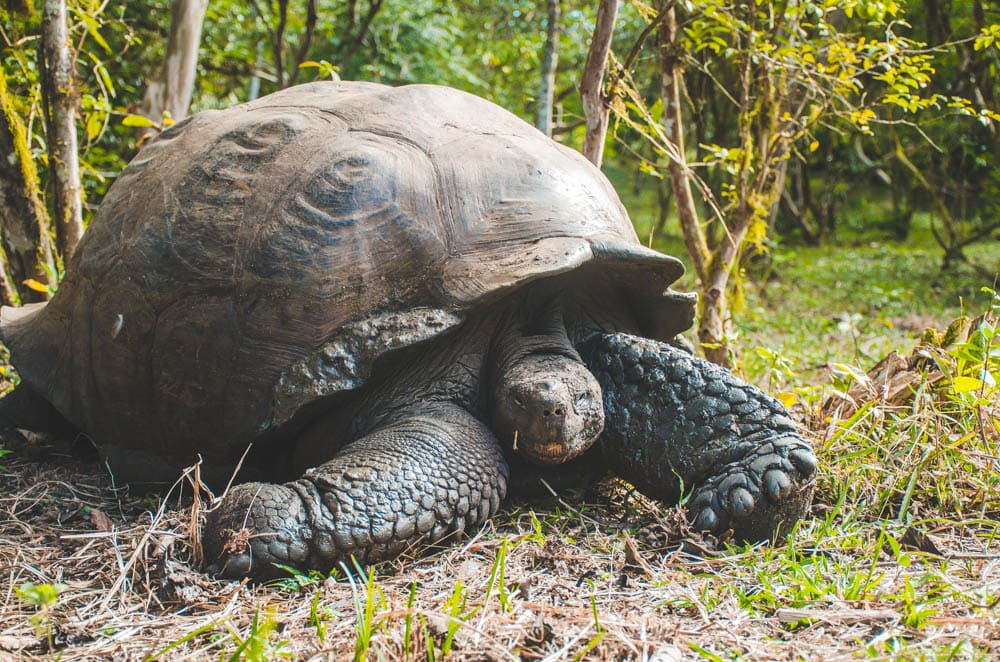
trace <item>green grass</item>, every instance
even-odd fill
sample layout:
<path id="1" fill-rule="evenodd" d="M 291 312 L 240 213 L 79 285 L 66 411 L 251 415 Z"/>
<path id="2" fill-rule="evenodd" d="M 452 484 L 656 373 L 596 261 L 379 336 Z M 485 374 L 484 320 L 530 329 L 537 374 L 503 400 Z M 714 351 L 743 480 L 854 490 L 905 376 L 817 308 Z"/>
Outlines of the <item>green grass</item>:
<path id="1" fill-rule="evenodd" d="M 773 252 L 763 285 L 748 288 L 745 309 L 735 311 L 744 354 L 756 346 L 765 346 L 790 360 L 792 372 L 806 373 L 832 360 L 870 366 L 892 350 L 905 351 L 927 326 L 942 328 L 959 315 L 977 315 L 989 307 L 989 298 L 981 289 L 995 284 L 969 267 L 960 267 L 942 274 L 938 250 L 932 247 L 874 243 L 852 248 L 782 248 Z M 1000 257 L 996 245 L 991 252 L 981 250 L 980 260 L 997 262 Z"/>

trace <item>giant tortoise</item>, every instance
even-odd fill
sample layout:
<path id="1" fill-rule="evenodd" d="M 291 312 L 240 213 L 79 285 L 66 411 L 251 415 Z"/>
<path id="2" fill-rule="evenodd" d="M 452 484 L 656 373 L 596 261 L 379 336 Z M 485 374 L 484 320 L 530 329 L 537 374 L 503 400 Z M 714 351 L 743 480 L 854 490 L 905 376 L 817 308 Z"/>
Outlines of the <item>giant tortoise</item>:
<path id="1" fill-rule="evenodd" d="M 343 560 L 374 562 L 478 526 L 497 511 L 510 488 L 593 474 L 592 468 L 610 469 L 650 496 L 675 504 L 690 490 L 689 515 L 697 530 L 761 540 L 802 516 L 810 501 L 817 462 L 779 402 L 683 349 L 674 339 L 692 324 L 695 297 L 669 289 L 684 270 L 679 260 L 642 246 L 616 193 L 596 167 L 501 108 L 470 94 L 440 86 L 326 82 L 291 88 L 227 110 L 202 112 L 165 130 L 138 153 L 108 192 L 51 302 L 2 310 L 0 329 L 22 381 L 0 404 L 3 424 L 25 428 L 69 426 L 90 436 L 118 481 L 147 484 L 171 481 L 200 457 L 205 479 L 223 484 L 242 461 L 238 483 L 208 516 L 203 537 L 207 562 L 224 576 L 274 577 L 277 564 L 326 570 Z"/>

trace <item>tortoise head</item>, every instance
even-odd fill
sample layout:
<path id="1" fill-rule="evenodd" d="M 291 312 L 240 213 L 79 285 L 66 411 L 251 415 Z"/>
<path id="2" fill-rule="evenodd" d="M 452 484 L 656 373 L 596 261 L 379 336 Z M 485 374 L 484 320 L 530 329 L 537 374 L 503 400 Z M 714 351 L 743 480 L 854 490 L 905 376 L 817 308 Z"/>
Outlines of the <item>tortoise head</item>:
<path id="1" fill-rule="evenodd" d="M 543 314 L 541 327 L 525 333 L 519 328 L 509 328 L 501 332 L 497 340 L 491 400 L 493 430 L 503 442 L 534 464 L 549 465 L 563 463 L 583 453 L 594 443 L 604 428 L 604 413 L 601 387 L 585 365 L 567 337 L 561 313 Z"/>
<path id="2" fill-rule="evenodd" d="M 511 366 L 501 377 L 494 391 L 493 408 L 494 431 L 529 461 L 542 465 L 559 464 L 580 455 L 594 443 L 603 429 L 604 419 L 601 389 L 593 375 L 579 361 L 552 354 L 526 356 Z"/>

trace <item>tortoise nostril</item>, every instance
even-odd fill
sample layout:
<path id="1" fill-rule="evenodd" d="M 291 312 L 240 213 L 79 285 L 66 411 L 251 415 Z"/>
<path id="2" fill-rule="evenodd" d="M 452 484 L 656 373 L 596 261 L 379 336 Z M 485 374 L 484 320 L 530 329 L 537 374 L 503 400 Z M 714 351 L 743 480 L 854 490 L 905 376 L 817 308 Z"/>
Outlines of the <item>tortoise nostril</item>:
<path id="1" fill-rule="evenodd" d="M 558 407 L 554 410 L 554 414 L 558 416 L 564 416 L 565 412 L 563 408 L 559 407 Z"/>

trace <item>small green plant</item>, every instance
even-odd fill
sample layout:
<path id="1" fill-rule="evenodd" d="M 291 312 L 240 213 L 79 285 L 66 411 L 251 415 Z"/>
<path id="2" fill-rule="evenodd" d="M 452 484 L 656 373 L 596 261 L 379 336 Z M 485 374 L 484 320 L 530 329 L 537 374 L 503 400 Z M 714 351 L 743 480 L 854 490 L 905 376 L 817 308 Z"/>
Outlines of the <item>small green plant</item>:
<path id="1" fill-rule="evenodd" d="M 586 659 L 589 653 L 598 646 L 606 634 L 605 628 L 601 625 L 599 615 L 599 610 L 596 597 L 596 589 L 593 580 L 587 580 L 592 592 L 589 597 L 595 634 L 573 657 L 574 662 L 581 660 Z"/>
<path id="2" fill-rule="evenodd" d="M 417 617 L 427 648 L 426 653 L 428 662 L 433 662 L 439 659 L 446 659 L 451 653 L 456 633 L 480 610 L 481 605 L 467 609 L 468 599 L 467 591 L 461 580 L 457 580 L 448 599 L 444 604 L 443 620 L 444 624 L 444 632 L 438 628 L 432 633 L 424 613 L 418 613 Z M 410 641 L 412 619 L 408 614 L 406 625 L 406 641 Z M 408 604 L 408 611 L 412 615 L 412 604 L 415 593 L 415 583 L 411 587 L 410 598 Z M 412 649 L 407 644 L 405 651 L 408 655 Z"/>
<path id="3" fill-rule="evenodd" d="M 375 631 L 375 608 L 384 609 L 386 604 L 384 593 L 375 580 L 374 567 L 369 567 L 366 574 L 353 558 L 355 570 L 359 576 L 364 578 L 364 595 L 363 595 L 353 574 L 343 565 L 344 570 L 352 591 L 356 614 L 356 625 L 357 637 L 354 658 L 355 662 L 362 662 L 366 659 L 372 644 L 372 637 Z"/>
<path id="4" fill-rule="evenodd" d="M 12 451 L 3 447 L 2 443 L 0 443 L 0 458 L 1 458 L 12 453 Z M 0 471 L 6 471 L 7 468 L 5 464 L 0 464 Z"/>
<path id="5" fill-rule="evenodd" d="M 748 377 L 756 380 L 762 377 L 764 389 L 769 391 L 795 378 L 796 374 L 793 369 L 792 361 L 778 351 L 764 346 L 753 347 L 753 352 L 748 352 L 745 361 L 744 369 Z"/>
<path id="6" fill-rule="evenodd" d="M 259 605 L 254 614 L 249 631 L 245 639 L 241 639 L 238 632 L 231 628 L 230 634 L 239 647 L 227 658 L 230 662 L 237 662 L 242 659 L 251 662 L 265 662 L 281 658 L 289 658 L 294 656 L 292 652 L 284 650 L 288 645 L 288 640 L 271 641 L 278 625 L 272 608 L 267 609 L 262 619 Z"/>
<path id="7" fill-rule="evenodd" d="M 725 656 L 716 654 L 703 647 L 690 642 L 687 645 L 702 659 L 708 660 L 711 662 L 730 662 L 734 660 L 744 659 L 741 653 L 735 651 L 728 653 Z"/>
<path id="8" fill-rule="evenodd" d="M 328 606 L 320 607 L 320 601 L 322 594 L 322 590 L 316 590 L 310 603 L 309 624 L 311 627 L 315 628 L 320 644 L 325 643 L 326 636 L 328 628 L 328 621 L 336 617 L 336 613 Z"/>
<path id="9" fill-rule="evenodd" d="M 16 594 L 22 601 L 35 607 L 37 611 L 31 620 L 39 637 L 51 638 L 51 628 L 50 611 L 58 603 L 58 597 L 67 587 L 62 584 L 53 584 L 47 583 L 41 584 L 25 583 L 15 589 Z"/>
<path id="10" fill-rule="evenodd" d="M 42 584 L 26 583 L 14 589 L 20 600 L 35 607 L 37 612 L 30 619 L 37 636 L 45 639 L 49 648 L 53 647 L 53 626 L 51 618 L 51 613 L 58 601 L 59 595 L 67 589 L 66 585 L 46 583 Z"/>
<path id="11" fill-rule="evenodd" d="M 331 577 L 336 573 L 336 569 L 331 570 L 329 575 L 323 573 L 315 570 L 310 570 L 306 572 L 285 564 L 275 563 L 275 566 L 289 573 L 289 577 L 283 578 L 276 581 L 272 584 L 277 588 L 292 592 L 301 592 L 308 588 L 314 587 L 323 584 L 328 576 Z"/>
<path id="12" fill-rule="evenodd" d="M 417 586 L 417 582 L 411 582 L 407 601 L 406 614 L 404 623 L 404 659 L 409 659 L 411 651 L 413 630 L 412 629 L 415 602 Z"/>
<path id="13" fill-rule="evenodd" d="M 445 614 L 447 621 L 445 636 L 439 651 L 443 658 L 450 654 L 454 637 L 458 630 L 479 610 L 479 605 L 466 612 L 467 598 L 467 593 L 461 581 L 457 580 L 451 595 L 445 604 Z"/>
<path id="14" fill-rule="evenodd" d="M 983 288 L 983 292 L 991 297 L 990 315 L 983 316 L 976 329 L 972 330 L 967 341 L 955 344 L 949 351 L 949 356 L 955 360 L 955 368 L 951 376 L 951 385 L 953 393 L 960 402 L 968 406 L 977 406 L 989 404 L 995 397 L 997 385 L 994 375 L 1000 368 L 1000 343 L 995 342 L 998 331 L 995 325 L 995 318 L 1000 312 L 1000 296 L 993 289 Z"/>
<path id="15" fill-rule="evenodd" d="M 180 646 L 212 630 L 223 623 L 223 618 L 201 626 L 187 633 L 178 639 L 171 642 L 166 646 L 146 658 L 144 662 L 153 662 L 171 650 Z"/>
<path id="16" fill-rule="evenodd" d="M 507 588 L 505 579 L 506 567 L 509 550 L 508 538 L 503 538 L 492 567 L 488 582 L 485 600 L 488 601 L 494 590 L 496 588 L 502 612 L 508 614 L 511 610 L 510 597 Z"/>
<path id="17" fill-rule="evenodd" d="M 324 59 L 317 61 L 304 61 L 298 65 L 300 69 L 316 69 L 316 75 L 315 80 L 322 80 L 326 79 L 336 81 L 340 81 L 339 67 Z"/>
<path id="18" fill-rule="evenodd" d="M 925 586 L 915 586 L 916 583 L 926 584 L 928 581 L 921 580 L 911 581 L 910 577 L 904 575 L 902 586 L 897 590 L 896 594 L 903 617 L 903 624 L 909 628 L 919 629 L 928 625 L 930 619 L 937 615 L 940 610 L 932 605 L 933 601 L 939 596 L 934 595 L 935 591 L 927 591 Z"/>
<path id="19" fill-rule="evenodd" d="M 537 516 L 534 510 L 529 511 L 529 515 L 533 533 L 525 539 L 529 540 L 540 546 L 544 545 L 546 539 L 543 531 L 543 527 L 542 523 Z"/>

